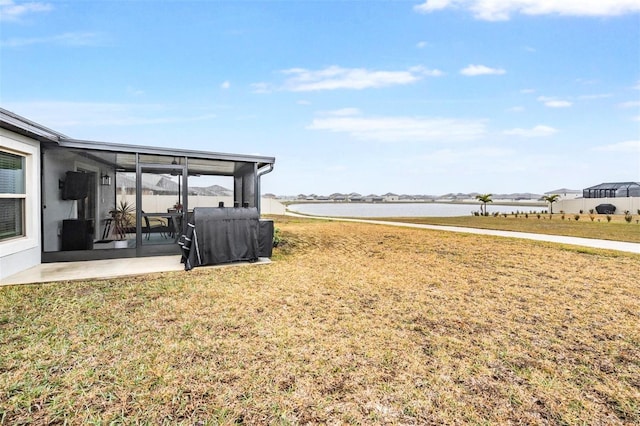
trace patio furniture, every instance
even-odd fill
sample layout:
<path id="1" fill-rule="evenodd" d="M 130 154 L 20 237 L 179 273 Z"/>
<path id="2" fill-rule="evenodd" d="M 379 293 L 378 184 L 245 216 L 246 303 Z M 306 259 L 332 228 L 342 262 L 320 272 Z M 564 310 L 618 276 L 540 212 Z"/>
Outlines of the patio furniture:
<path id="1" fill-rule="evenodd" d="M 259 214 L 256 208 L 199 208 L 194 208 L 193 213 L 188 221 L 186 233 L 179 238 L 179 242 L 182 252 L 182 261 L 185 265 L 185 271 L 197 266 L 211 265 L 241 261 L 257 261 L 259 256 Z"/>

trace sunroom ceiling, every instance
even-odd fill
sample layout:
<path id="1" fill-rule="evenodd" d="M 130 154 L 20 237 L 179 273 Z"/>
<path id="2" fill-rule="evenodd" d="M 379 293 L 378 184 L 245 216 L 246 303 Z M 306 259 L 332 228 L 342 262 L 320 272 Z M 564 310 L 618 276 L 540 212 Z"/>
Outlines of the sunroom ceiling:
<path id="1" fill-rule="evenodd" d="M 88 141 L 66 139 L 58 142 L 59 146 L 74 149 L 80 154 L 93 159 L 120 171 L 136 171 L 136 154 L 139 154 L 140 164 L 173 165 L 188 165 L 188 175 L 212 175 L 231 176 L 239 169 L 254 164 L 259 168 L 276 162 L 273 157 L 267 157 L 231 154 L 186 150 L 127 145 Z"/>

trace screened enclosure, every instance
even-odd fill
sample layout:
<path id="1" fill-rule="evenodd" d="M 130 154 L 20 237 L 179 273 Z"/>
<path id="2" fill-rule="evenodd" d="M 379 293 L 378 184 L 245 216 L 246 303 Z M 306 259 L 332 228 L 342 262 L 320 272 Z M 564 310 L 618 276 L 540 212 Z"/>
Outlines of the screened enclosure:
<path id="1" fill-rule="evenodd" d="M 640 197 L 640 183 L 636 182 L 620 182 L 616 183 L 604 183 L 584 189 L 583 192 L 583 198 L 612 198 L 635 197 Z"/>
<path id="2" fill-rule="evenodd" d="M 42 262 L 144 256 L 181 253 L 177 242 L 194 207 L 243 206 L 260 209 L 260 177 L 273 169 L 274 158 L 112 144 L 71 139 L 42 144 Z"/>

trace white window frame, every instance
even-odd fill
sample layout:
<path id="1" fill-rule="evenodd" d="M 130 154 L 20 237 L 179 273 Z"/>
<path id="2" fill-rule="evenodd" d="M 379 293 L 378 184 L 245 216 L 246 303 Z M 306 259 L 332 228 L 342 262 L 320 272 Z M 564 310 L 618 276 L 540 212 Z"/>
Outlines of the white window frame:
<path id="1" fill-rule="evenodd" d="M 0 240 L 0 257 L 3 257 L 40 246 L 40 195 L 39 191 L 40 161 L 40 142 L 0 128 L 0 150 L 13 154 L 23 156 L 25 160 L 25 179 L 23 236 Z M 11 198 L 17 198 L 21 195 L 11 194 Z"/>
<path id="2" fill-rule="evenodd" d="M 21 224 L 20 228 L 21 230 L 21 234 L 2 239 L 0 241 L 8 241 L 17 238 L 23 238 L 26 234 L 26 172 L 27 174 L 26 165 L 27 161 L 25 155 L 4 149 L 0 146 L 0 153 L 9 154 L 23 159 L 22 166 L 23 179 L 25 184 L 23 188 L 23 193 L 0 193 L 0 199 L 17 200 L 22 200 L 22 210 L 21 208 L 22 217 L 20 218 Z"/>

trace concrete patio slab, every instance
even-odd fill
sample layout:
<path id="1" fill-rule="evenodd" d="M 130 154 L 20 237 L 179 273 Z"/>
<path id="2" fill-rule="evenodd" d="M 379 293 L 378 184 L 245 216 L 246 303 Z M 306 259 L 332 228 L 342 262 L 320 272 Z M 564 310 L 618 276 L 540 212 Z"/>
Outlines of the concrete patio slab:
<path id="1" fill-rule="evenodd" d="M 6 278 L 0 281 L 0 286 L 78 280 L 95 280 L 173 271 L 184 271 L 184 265 L 180 263 L 181 256 L 164 256 L 131 258 L 70 262 L 44 263 Z M 256 262 L 238 262 L 227 264 L 207 266 L 197 268 L 214 268 L 235 266 L 267 264 L 271 261 L 267 258 L 261 258 Z"/>

